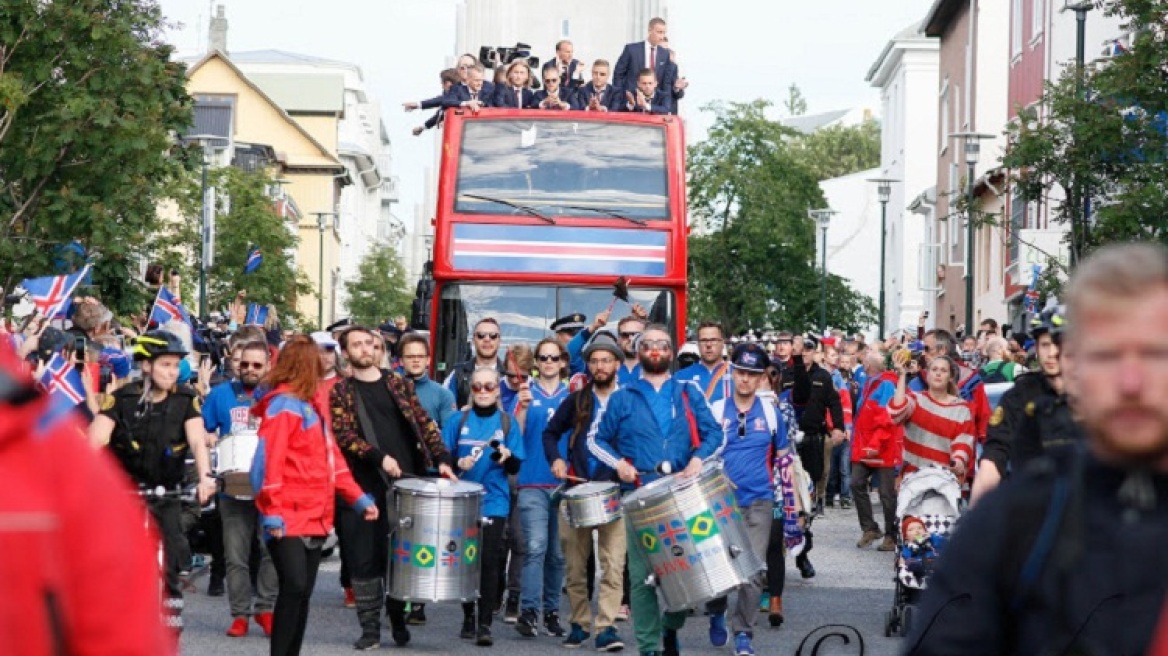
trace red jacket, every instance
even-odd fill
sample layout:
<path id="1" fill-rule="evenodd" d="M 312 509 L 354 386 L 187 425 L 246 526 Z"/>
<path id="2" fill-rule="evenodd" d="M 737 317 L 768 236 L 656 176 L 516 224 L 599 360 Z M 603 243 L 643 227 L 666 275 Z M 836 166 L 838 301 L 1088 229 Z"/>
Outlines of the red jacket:
<path id="1" fill-rule="evenodd" d="M 60 654 L 85 655 L 152 656 L 176 653 L 174 635 L 162 622 L 161 591 L 157 533 L 145 526 L 146 511 L 118 465 L 103 451 L 91 449 L 84 438 L 84 428 L 71 416 L 46 421 L 47 400 L 43 395 L 20 405 L 0 401 L 0 479 L 5 483 L 0 498 L 0 651 L 9 656 Z M 10 370 L 0 364 L 0 380 Z"/>
<path id="2" fill-rule="evenodd" d="M 894 423 L 887 410 L 887 405 L 894 395 L 898 377 L 895 372 L 886 371 L 878 376 L 871 377 L 866 381 L 862 393 L 862 403 L 858 410 L 854 428 L 853 446 L 851 460 L 855 462 L 865 461 L 869 466 L 882 468 L 899 466 L 903 461 L 903 450 L 904 430 L 902 426 Z M 875 460 L 864 459 L 865 448 L 877 449 L 878 454 Z"/>
<path id="3" fill-rule="evenodd" d="M 281 385 L 267 395 L 253 407 L 252 413 L 261 418 L 258 434 L 260 438 L 251 473 L 253 487 L 258 488 L 255 503 L 262 516 L 265 529 L 282 528 L 286 536 L 326 536 L 334 525 L 334 498 L 337 493 L 360 512 L 374 502 L 355 482 L 331 434 L 314 404 L 300 399 L 291 393 L 286 385 Z"/>

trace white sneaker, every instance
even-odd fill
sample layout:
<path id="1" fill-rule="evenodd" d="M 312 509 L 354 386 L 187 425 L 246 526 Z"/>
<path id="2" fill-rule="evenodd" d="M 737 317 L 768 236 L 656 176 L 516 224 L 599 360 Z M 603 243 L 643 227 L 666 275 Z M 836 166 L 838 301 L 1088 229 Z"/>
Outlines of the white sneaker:
<path id="1" fill-rule="evenodd" d="M 621 605 L 615 617 L 615 621 L 628 621 L 630 614 L 630 609 L 628 605 Z"/>

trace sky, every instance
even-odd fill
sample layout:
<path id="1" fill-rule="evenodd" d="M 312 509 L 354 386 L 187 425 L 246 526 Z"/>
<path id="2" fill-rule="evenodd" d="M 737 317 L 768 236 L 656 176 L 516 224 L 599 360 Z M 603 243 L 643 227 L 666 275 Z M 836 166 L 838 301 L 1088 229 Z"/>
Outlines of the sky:
<path id="1" fill-rule="evenodd" d="M 766 97 L 780 107 L 791 83 L 798 84 L 807 100 L 809 113 L 863 106 L 879 111 L 879 93 L 864 81 L 868 70 L 893 34 L 923 18 L 934 0 L 823 0 L 817 3 L 767 0 L 668 0 L 670 41 L 679 54 L 684 73 L 690 82 L 686 97 L 687 140 L 692 143 L 703 138 L 713 116 L 698 109 L 714 100 L 745 101 Z M 416 206 L 424 201 L 425 169 L 434 162 L 432 136 L 413 137 L 409 131 L 425 119 L 426 114 L 402 112 L 401 103 L 437 94 L 437 73 L 454 53 L 456 0 L 159 0 L 164 14 L 172 25 L 164 37 L 185 55 L 204 51 L 211 4 L 224 4 L 229 24 L 227 42 L 229 51 L 278 49 L 355 63 L 362 68 L 370 95 L 382 103 L 382 117 L 392 141 L 395 174 L 400 178 L 400 203 L 393 212 L 411 228 Z M 551 53 L 535 53 L 546 59 Z"/>

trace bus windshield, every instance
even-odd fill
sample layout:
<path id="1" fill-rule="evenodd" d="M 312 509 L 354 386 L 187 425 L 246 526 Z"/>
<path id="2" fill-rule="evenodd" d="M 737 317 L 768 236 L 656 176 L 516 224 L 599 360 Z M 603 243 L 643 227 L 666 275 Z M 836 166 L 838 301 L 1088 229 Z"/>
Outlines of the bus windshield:
<path id="1" fill-rule="evenodd" d="M 585 313 L 589 324 L 596 314 L 605 310 L 613 299 L 612 288 L 532 285 L 511 285 L 459 283 L 444 286 L 441 292 L 438 323 L 440 332 L 435 335 L 435 365 L 439 379 L 455 365 L 471 358 L 470 332 L 481 318 L 493 317 L 500 325 L 503 347 L 522 342 L 534 346 L 541 339 L 552 335 L 549 327 L 555 319 L 573 312 Z M 673 327 L 676 322 L 676 302 L 671 291 L 658 288 L 629 289 L 630 300 L 643 306 L 650 313 L 650 321 Z M 614 330 L 619 319 L 631 313 L 631 305 L 618 299 L 613 307 L 610 325 Z"/>
<path id="2" fill-rule="evenodd" d="M 544 215 L 596 218 L 615 216 L 641 220 L 668 220 L 669 214 L 665 127 L 661 126 L 573 120 L 485 119 L 464 122 L 456 185 L 455 212 L 471 214 L 518 214 L 524 210 L 506 204 L 523 206 Z"/>

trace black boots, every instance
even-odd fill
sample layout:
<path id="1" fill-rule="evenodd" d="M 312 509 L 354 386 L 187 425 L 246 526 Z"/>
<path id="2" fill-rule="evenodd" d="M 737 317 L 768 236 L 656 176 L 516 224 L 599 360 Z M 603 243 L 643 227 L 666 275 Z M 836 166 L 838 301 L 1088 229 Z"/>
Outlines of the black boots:
<path id="1" fill-rule="evenodd" d="M 363 651 L 376 649 L 380 647 L 380 628 L 381 610 L 385 597 L 382 579 L 371 580 L 352 580 L 352 587 L 356 603 L 357 616 L 362 631 L 361 636 L 353 645 L 354 649 Z"/>

